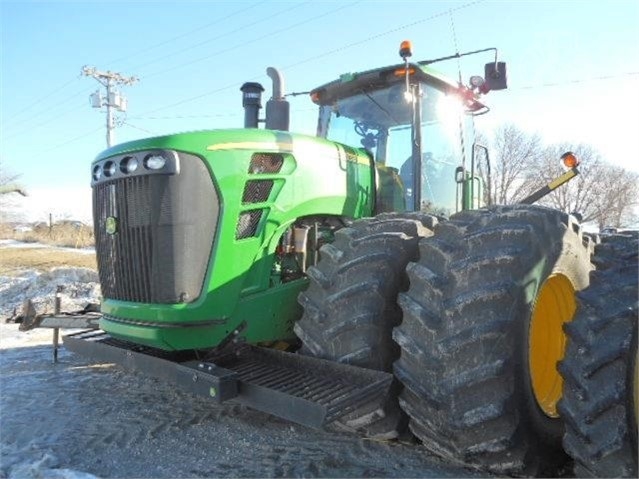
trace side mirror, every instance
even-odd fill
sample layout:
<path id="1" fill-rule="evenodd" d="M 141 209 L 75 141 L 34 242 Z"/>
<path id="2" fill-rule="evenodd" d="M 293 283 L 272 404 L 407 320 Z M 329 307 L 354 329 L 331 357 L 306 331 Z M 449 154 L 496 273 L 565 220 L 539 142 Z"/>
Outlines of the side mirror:
<path id="1" fill-rule="evenodd" d="M 502 90 L 507 88 L 507 79 L 506 62 L 491 62 L 486 64 L 485 65 L 485 79 L 487 90 Z"/>

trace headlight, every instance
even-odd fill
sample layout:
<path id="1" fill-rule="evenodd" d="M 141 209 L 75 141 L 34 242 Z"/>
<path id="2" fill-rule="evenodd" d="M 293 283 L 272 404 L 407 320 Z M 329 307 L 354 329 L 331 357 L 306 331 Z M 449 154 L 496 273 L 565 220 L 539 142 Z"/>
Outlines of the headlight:
<path id="1" fill-rule="evenodd" d="M 103 171 L 105 176 L 108 177 L 112 177 L 116 172 L 116 166 L 114 162 L 112 161 L 108 161 L 104 164 Z"/>
<path id="2" fill-rule="evenodd" d="M 144 166 L 148 169 L 154 170 L 158 170 L 164 167 L 166 163 L 166 158 L 160 155 L 154 154 L 147 156 L 144 160 Z"/>
<path id="3" fill-rule="evenodd" d="M 102 175 L 102 171 L 100 165 L 96 165 L 93 169 L 93 179 L 94 181 L 98 181 L 101 177 Z"/>
<path id="4" fill-rule="evenodd" d="M 137 170 L 139 164 L 138 160 L 134 157 L 124 157 L 120 162 L 120 170 L 124 173 L 132 173 Z"/>

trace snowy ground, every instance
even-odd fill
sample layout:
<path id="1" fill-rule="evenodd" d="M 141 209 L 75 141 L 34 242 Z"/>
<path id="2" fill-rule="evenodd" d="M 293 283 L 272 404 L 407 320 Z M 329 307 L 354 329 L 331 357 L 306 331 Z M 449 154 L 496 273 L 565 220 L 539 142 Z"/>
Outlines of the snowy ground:
<path id="1" fill-rule="evenodd" d="M 5 318 L 11 315 L 15 309 L 20 310 L 23 301 L 28 298 L 32 299 L 38 313 L 53 313 L 55 292 L 58 286 L 63 286 L 64 290 L 61 299 L 61 311 L 73 311 L 81 309 L 89 302 L 98 303 L 100 294 L 97 271 L 86 268 L 54 268 L 46 272 L 37 272 L 33 270 L 26 270 L 15 276 L 0 276 L 0 318 Z"/>
<path id="2" fill-rule="evenodd" d="M 430 456 L 418 445 L 366 440 L 354 435 L 309 429 L 230 403 L 216 405 L 206 399 L 182 392 L 163 382 L 138 374 L 126 372 L 112 365 L 96 364 L 63 349 L 58 364 L 52 364 L 51 331 L 43 329 L 20 333 L 17 324 L 1 323 L 0 329 L 0 478 L 57 478 L 78 479 L 101 478 L 250 477 L 473 477 L 473 473 L 445 464 Z M 26 297 L 34 299 L 38 311 L 51 307 L 56 284 L 67 284 L 62 309 L 75 310 L 99 298 L 96 272 L 80 268 L 59 268 L 46 273 L 23 272 L 19 277 L 0 277 L 0 319 L 4 317 Z"/>

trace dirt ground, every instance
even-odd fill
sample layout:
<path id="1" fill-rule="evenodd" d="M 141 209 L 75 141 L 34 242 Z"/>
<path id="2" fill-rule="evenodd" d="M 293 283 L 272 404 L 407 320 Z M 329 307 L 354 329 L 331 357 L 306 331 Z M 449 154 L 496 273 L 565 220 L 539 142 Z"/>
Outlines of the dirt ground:
<path id="1" fill-rule="evenodd" d="M 25 269 L 48 270 L 55 267 L 73 267 L 96 268 L 96 259 L 94 254 L 81 254 L 72 251 L 33 247 L 16 248 L 0 247 L 0 275 L 12 275 L 20 271 Z"/>
<path id="2" fill-rule="evenodd" d="M 234 404 L 217 405 L 206 399 L 176 390 L 166 383 L 134 373 L 125 372 L 112 365 L 96 364 L 63 349 L 58 364 L 52 364 L 51 332 L 46 329 L 20 333 L 15 324 L 0 324 L 0 478 L 63 477 L 67 479 L 112 478 L 289 477 L 480 477 L 480 475 L 442 463 L 417 445 L 365 440 L 355 435 L 310 429 Z"/>

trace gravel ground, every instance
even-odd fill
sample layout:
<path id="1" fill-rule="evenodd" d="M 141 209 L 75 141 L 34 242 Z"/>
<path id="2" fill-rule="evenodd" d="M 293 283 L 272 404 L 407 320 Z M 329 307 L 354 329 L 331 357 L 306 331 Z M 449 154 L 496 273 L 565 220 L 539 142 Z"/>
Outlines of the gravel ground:
<path id="1" fill-rule="evenodd" d="M 0 478 L 22 479 L 38 478 L 88 479 L 95 478 L 280 477 L 481 477 L 475 473 L 443 463 L 415 444 L 370 441 L 352 434 L 310 429 L 231 403 L 217 405 L 204 398 L 176 390 L 170 384 L 107 364 L 95 364 L 62 348 L 57 365 L 52 363 L 51 330 L 43 329 L 19 332 L 17 323 L 0 325 Z M 63 310 L 73 311 L 99 298 L 96 272 L 82 268 L 59 268 L 48 271 L 25 270 L 16 276 L 0 276 L 0 318 L 6 317 L 28 297 L 33 299 L 39 312 L 51 310 L 56 284 L 67 285 L 62 301 Z"/>
<path id="2" fill-rule="evenodd" d="M 215 405 L 206 399 L 176 390 L 166 383 L 135 373 L 126 372 L 112 365 L 96 364 L 63 349 L 58 364 L 52 364 L 51 331 L 18 332 L 15 324 L 1 324 L 0 383 L 2 392 L 0 400 L 0 477 L 16 478 L 59 477 L 74 479 L 97 477 L 146 477 L 151 478 L 208 477 L 474 477 L 471 472 L 441 463 L 417 445 L 366 440 L 355 435 L 310 429 L 234 404 Z"/>

